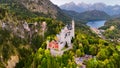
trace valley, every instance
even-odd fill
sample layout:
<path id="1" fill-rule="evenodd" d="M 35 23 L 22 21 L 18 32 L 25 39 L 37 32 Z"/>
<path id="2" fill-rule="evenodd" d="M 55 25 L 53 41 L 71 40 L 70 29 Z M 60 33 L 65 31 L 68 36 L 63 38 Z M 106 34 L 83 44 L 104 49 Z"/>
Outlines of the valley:
<path id="1" fill-rule="evenodd" d="M 104 26 L 104 25 L 106 21 L 107 20 L 101 20 L 97 21 L 90 21 L 86 24 L 91 27 L 89 28 L 91 29 L 93 33 L 95 33 L 101 38 L 105 40 L 106 40 L 105 35 L 104 37 L 103 32 L 106 30 L 98 29 L 103 26 Z"/>
<path id="2" fill-rule="evenodd" d="M 104 25 L 106 21 L 107 20 L 97 20 L 99 21 L 94 20 L 96 21 L 91 21 L 87 22 L 87 25 L 91 27 L 92 28 L 99 28 L 103 26 L 104 26 Z"/>

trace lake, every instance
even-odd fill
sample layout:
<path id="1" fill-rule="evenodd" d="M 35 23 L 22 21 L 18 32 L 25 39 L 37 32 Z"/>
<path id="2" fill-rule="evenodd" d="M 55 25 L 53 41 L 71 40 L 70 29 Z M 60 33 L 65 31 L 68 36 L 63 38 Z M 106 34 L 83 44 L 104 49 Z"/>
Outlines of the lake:
<path id="1" fill-rule="evenodd" d="M 100 20 L 98 21 L 90 21 L 86 24 L 89 26 L 93 28 L 99 28 L 103 26 L 104 26 L 104 25 L 106 21 L 107 20 Z"/>

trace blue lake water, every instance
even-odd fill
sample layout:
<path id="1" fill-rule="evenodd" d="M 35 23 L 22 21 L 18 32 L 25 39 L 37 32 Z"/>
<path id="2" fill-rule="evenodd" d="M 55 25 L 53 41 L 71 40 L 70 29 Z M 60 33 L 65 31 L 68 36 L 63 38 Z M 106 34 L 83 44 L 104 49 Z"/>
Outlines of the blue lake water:
<path id="1" fill-rule="evenodd" d="M 100 20 L 98 21 L 90 21 L 86 24 L 89 26 L 93 28 L 99 28 L 103 26 L 104 26 L 104 25 L 106 21 L 107 20 Z"/>

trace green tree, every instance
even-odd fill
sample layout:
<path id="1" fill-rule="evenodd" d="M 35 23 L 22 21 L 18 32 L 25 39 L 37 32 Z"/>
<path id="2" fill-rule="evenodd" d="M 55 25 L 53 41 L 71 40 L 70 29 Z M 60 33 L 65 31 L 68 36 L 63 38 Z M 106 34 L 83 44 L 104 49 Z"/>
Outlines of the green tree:
<path id="1" fill-rule="evenodd" d="M 97 55 L 97 58 L 100 60 L 106 60 L 104 59 L 108 58 L 109 53 L 107 49 L 103 48 L 101 48 Z"/>
<path id="2" fill-rule="evenodd" d="M 98 64 L 98 60 L 97 62 L 96 58 L 94 58 L 89 60 L 88 61 L 86 67 L 89 68 L 97 68 Z"/>
<path id="3" fill-rule="evenodd" d="M 77 49 L 76 52 L 77 57 L 80 57 L 82 54 L 80 49 Z"/>

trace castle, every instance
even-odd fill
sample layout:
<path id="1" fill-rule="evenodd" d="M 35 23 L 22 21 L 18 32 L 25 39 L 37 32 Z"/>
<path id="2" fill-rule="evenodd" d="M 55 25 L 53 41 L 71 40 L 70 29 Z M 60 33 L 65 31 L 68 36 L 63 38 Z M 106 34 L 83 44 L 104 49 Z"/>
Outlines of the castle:
<path id="1" fill-rule="evenodd" d="M 71 41 L 73 37 L 74 38 L 75 37 L 74 32 L 75 28 L 75 24 L 74 20 L 72 20 L 72 24 L 69 24 L 64 27 L 59 34 L 56 35 L 57 39 L 58 40 L 52 40 L 51 42 L 47 41 L 47 49 L 53 50 L 54 49 L 58 49 L 56 50 L 60 51 L 64 48 L 67 43 L 68 47 L 68 48 L 72 46 L 72 45 Z"/>

